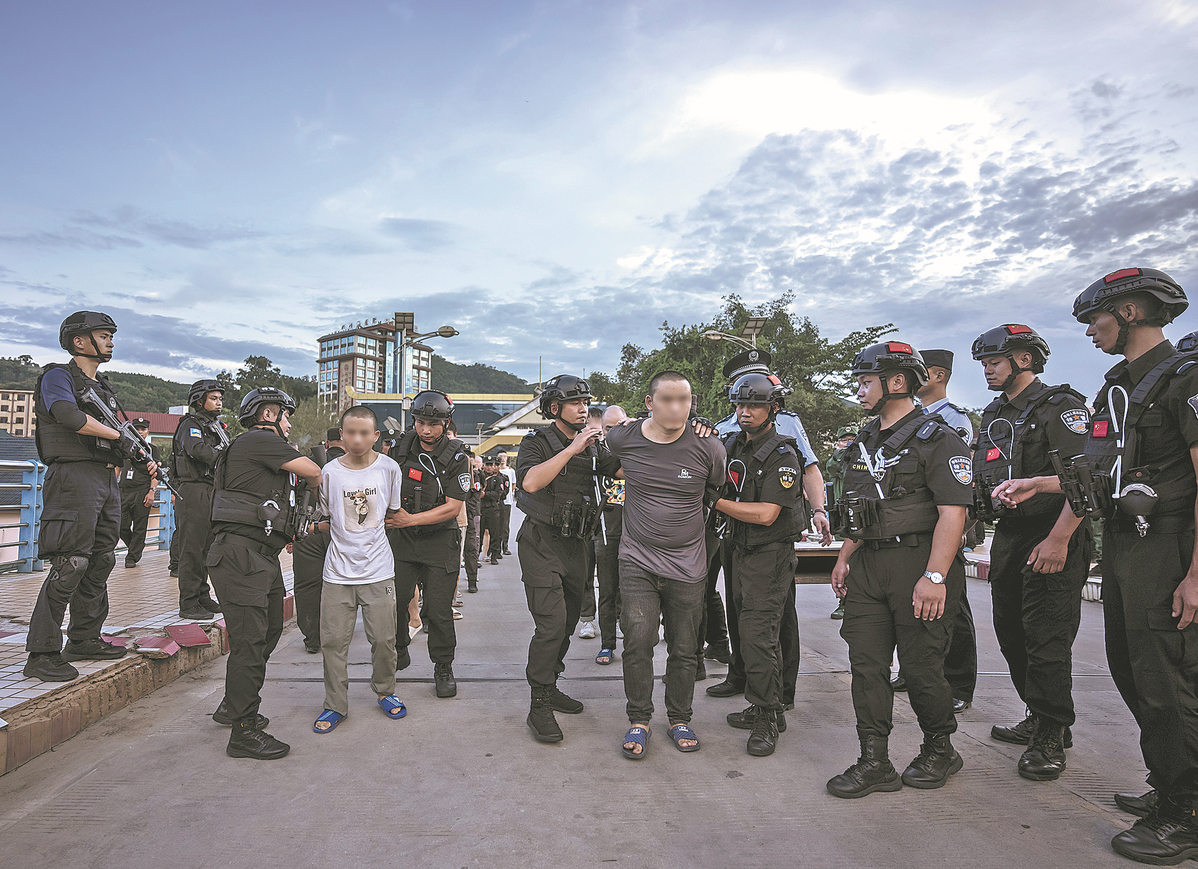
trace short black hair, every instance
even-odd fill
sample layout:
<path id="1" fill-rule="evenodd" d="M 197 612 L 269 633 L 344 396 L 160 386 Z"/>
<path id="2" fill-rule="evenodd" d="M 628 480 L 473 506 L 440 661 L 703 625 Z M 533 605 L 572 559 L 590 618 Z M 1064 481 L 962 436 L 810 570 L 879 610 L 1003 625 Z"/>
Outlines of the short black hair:
<path id="1" fill-rule="evenodd" d="M 655 394 L 660 384 L 664 382 L 685 382 L 690 386 L 692 381 L 684 374 L 675 370 L 668 369 L 659 372 L 654 375 L 649 384 L 648 392 L 651 397 Z"/>
<path id="2" fill-rule="evenodd" d="M 342 427 L 347 419 L 362 419 L 369 420 L 377 432 L 378 428 L 377 416 L 373 410 L 368 407 L 360 405 L 356 405 L 349 408 L 342 414 L 340 422 Z"/>
<path id="3" fill-rule="evenodd" d="M 591 405 L 588 409 L 588 417 L 591 419 L 602 419 L 604 413 L 606 408 L 604 406 L 596 405 Z"/>

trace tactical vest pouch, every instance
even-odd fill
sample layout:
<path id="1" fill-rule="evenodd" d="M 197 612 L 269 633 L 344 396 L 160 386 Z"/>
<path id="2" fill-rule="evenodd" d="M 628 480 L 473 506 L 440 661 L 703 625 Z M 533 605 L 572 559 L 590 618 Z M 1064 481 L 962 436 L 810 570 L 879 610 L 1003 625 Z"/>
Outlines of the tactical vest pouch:
<path id="1" fill-rule="evenodd" d="M 914 533 L 933 531 L 939 518 L 939 512 L 930 493 L 925 491 L 907 497 L 895 499 L 870 499 L 860 498 L 842 499 L 835 508 L 841 534 L 855 539 L 886 539 Z"/>

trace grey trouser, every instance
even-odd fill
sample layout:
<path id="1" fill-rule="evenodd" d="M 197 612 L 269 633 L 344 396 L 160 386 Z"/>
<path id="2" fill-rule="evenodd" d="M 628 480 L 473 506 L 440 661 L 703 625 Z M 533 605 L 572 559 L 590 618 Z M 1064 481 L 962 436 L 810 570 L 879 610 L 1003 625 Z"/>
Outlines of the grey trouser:
<path id="1" fill-rule="evenodd" d="M 388 579 L 370 583 L 346 585 L 324 581 L 321 597 L 320 636 L 324 663 L 325 697 L 324 709 L 348 715 L 348 656 L 360 606 L 366 636 L 371 644 L 372 675 L 371 686 L 377 696 L 394 694 L 397 657 L 395 642 L 397 614 L 394 579 Z"/>

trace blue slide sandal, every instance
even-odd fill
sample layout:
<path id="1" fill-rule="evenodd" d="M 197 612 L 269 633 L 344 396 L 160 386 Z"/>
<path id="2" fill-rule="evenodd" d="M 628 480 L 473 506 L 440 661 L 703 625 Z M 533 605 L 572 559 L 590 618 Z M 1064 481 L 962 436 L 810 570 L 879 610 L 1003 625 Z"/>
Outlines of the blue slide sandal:
<path id="1" fill-rule="evenodd" d="M 610 665 L 614 656 L 614 650 L 605 648 L 600 650 L 596 657 L 596 663 L 602 665 Z"/>
<path id="2" fill-rule="evenodd" d="M 332 732 L 347 716 L 341 714 L 335 711 L 326 709 L 315 721 L 313 727 L 313 731 L 318 734 L 323 735 Z M 326 721 L 331 724 L 328 728 L 321 728 L 316 725 Z"/>
<path id="3" fill-rule="evenodd" d="M 641 751 L 637 753 L 622 744 L 621 749 L 624 755 L 629 758 L 635 760 L 643 759 L 647 753 L 647 742 L 651 734 L 651 730 L 644 727 L 637 726 L 629 729 L 626 733 L 623 743 L 634 743 L 641 746 Z"/>
<path id="4" fill-rule="evenodd" d="M 671 735 L 677 749 L 682 752 L 691 752 L 698 751 L 701 747 L 697 736 L 691 728 L 685 724 L 679 724 L 671 726 Z M 694 740 L 695 744 L 688 746 L 681 745 L 679 741 L 684 740 Z"/>
<path id="5" fill-rule="evenodd" d="M 389 718 L 398 719 L 403 718 L 406 714 L 406 708 L 402 701 L 395 695 L 391 695 L 377 699 L 378 704 L 387 714 Z"/>

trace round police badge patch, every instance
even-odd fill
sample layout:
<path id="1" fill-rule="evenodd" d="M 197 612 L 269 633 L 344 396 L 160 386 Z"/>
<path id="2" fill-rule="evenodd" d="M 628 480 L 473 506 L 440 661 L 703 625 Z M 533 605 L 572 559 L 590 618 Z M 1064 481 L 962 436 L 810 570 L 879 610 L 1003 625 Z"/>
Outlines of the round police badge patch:
<path id="1" fill-rule="evenodd" d="M 779 481 L 784 489 L 790 489 L 795 483 L 797 479 L 798 473 L 796 469 L 789 467 L 779 467 Z"/>
<path id="2" fill-rule="evenodd" d="M 464 491 L 468 491 L 471 487 L 470 484 L 471 482 L 469 473 L 464 473 L 459 475 L 458 480 L 459 487 Z"/>
<path id="3" fill-rule="evenodd" d="M 972 483 L 973 476 L 972 469 L 972 464 L 970 458 L 966 456 L 955 456 L 949 459 L 949 468 L 955 478 L 963 484 L 968 485 Z"/>
<path id="4" fill-rule="evenodd" d="M 1061 414 L 1062 422 L 1066 425 L 1068 429 L 1076 434 L 1085 434 L 1088 432 L 1089 420 L 1089 414 L 1087 410 L 1083 409 L 1070 409 Z"/>

